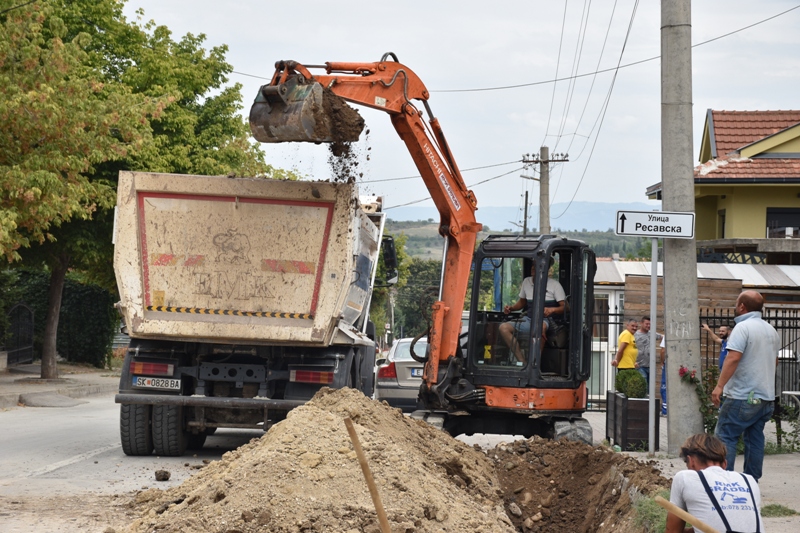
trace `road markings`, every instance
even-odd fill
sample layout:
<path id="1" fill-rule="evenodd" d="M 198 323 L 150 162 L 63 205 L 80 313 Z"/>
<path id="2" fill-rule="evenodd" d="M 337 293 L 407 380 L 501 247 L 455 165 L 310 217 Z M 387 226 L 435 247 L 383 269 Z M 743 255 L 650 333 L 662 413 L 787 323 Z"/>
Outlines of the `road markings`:
<path id="1" fill-rule="evenodd" d="M 46 466 L 33 471 L 18 474 L 14 479 L 30 478 L 44 475 L 59 469 L 82 461 L 111 450 L 121 448 L 121 444 L 112 444 L 84 453 L 69 458 Z"/>

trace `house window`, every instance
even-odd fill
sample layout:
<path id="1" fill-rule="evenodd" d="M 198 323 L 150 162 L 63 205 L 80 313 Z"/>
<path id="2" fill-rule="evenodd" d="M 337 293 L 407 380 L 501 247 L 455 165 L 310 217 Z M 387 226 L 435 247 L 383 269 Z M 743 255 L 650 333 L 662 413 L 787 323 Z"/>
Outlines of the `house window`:
<path id="1" fill-rule="evenodd" d="M 718 210 L 718 218 L 717 239 L 725 239 L 725 235 L 726 209 Z"/>
<path id="2" fill-rule="evenodd" d="M 767 219 L 766 238 L 796 238 L 800 237 L 800 208 L 767 208 Z"/>

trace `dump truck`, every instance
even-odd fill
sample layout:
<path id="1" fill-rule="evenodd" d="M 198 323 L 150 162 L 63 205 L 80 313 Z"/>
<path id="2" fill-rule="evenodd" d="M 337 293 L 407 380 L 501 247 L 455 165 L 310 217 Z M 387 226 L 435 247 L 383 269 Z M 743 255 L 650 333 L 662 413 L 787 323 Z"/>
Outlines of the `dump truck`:
<path id="1" fill-rule="evenodd" d="M 120 172 L 114 236 L 114 267 L 121 299 L 118 306 L 131 339 L 122 368 L 119 392 L 121 443 L 126 455 L 182 455 L 186 449 L 198 448 L 218 428 L 268 428 L 285 417 L 288 411 L 308 401 L 321 387 L 354 387 L 371 397 L 374 387 L 375 329 L 368 316 L 381 249 L 389 272 L 396 268 L 393 241 L 383 235 L 385 217 L 379 197 L 360 197 L 354 183 L 298 181 L 132 172 Z"/>

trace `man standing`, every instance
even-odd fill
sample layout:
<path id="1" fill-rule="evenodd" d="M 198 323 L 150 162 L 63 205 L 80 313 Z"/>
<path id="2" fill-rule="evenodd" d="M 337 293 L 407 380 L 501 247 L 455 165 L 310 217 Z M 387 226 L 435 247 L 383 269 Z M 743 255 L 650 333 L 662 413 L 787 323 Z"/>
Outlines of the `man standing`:
<path id="1" fill-rule="evenodd" d="M 636 345 L 638 352 L 636 363 L 638 371 L 645 379 L 647 383 L 649 392 L 650 374 L 650 331 L 651 321 L 649 316 L 644 315 L 639 323 L 639 328 L 634 335 Z M 657 341 L 661 341 L 662 335 L 656 333 L 656 337 Z"/>
<path id="2" fill-rule="evenodd" d="M 735 326 L 727 342 L 728 353 L 717 384 L 712 393 L 712 402 L 719 408 L 722 396 L 724 400 L 719 411 L 719 420 L 714 434 L 727 446 L 727 470 L 733 470 L 736 454 L 736 447 L 739 436 L 743 434 L 745 447 L 744 472 L 753 476 L 757 480 L 761 478 L 765 446 L 764 427 L 773 414 L 775 393 L 775 378 L 778 352 L 780 348 L 780 338 L 775 329 L 761 318 L 764 300 L 762 295 L 756 291 L 750 290 L 741 293 L 737 299 L 735 310 Z"/>
<path id="3" fill-rule="evenodd" d="M 714 342 L 720 345 L 720 350 L 718 367 L 721 370 L 728 352 L 727 347 L 727 340 L 732 329 L 725 325 L 720 326 L 718 330 L 719 334 L 717 336 L 706 323 L 702 324 L 703 329 L 707 331 Z"/>
<path id="4" fill-rule="evenodd" d="M 637 321 L 632 318 L 627 320 L 626 329 L 619 335 L 618 342 L 618 350 L 614 359 L 610 364 L 616 367 L 620 370 L 625 369 L 632 369 L 636 368 L 636 361 L 638 353 L 636 342 L 634 335 L 637 328 Z"/>

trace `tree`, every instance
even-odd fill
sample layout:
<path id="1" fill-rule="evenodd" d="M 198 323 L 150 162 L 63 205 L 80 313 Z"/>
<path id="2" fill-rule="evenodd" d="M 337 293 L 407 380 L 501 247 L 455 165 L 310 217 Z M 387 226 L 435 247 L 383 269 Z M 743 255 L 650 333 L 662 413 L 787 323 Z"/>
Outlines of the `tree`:
<path id="1" fill-rule="evenodd" d="M 411 337 L 423 332 L 427 329 L 433 302 L 437 299 L 441 272 L 441 261 L 416 258 L 412 258 L 408 266 L 408 282 L 403 288 L 398 290 L 395 318 L 396 327 L 402 326 L 404 336 Z"/>
<path id="2" fill-rule="evenodd" d="M 397 291 L 402 289 L 407 283 L 409 276 L 409 264 L 411 260 L 406 250 L 407 237 L 404 233 L 395 237 L 394 240 L 398 264 L 398 280 L 396 284 L 390 286 L 382 284 L 388 278 L 386 269 L 382 259 L 378 264 L 378 269 L 376 275 L 376 286 L 373 291 L 372 299 L 370 309 L 370 319 L 376 326 L 378 332 L 383 331 L 384 324 L 391 322 L 389 306 L 391 305 L 390 291 L 394 294 L 396 299 Z M 394 331 L 391 333 L 396 336 Z"/>
<path id="3" fill-rule="evenodd" d="M 109 182 L 89 178 L 95 166 L 110 160 L 120 160 L 149 141 L 148 117 L 158 114 L 166 103 L 162 100 L 134 94 L 122 84 L 105 82 L 99 72 L 85 65 L 88 56 L 84 49 L 89 39 L 87 34 L 79 33 L 68 41 L 62 40 L 68 31 L 52 5 L 38 3 L 10 11 L 0 27 L 0 118 L 4 126 L 0 131 L 0 247 L 8 262 L 20 259 L 19 249 L 51 239 L 49 229 L 71 219 L 88 219 L 99 209 L 112 207 L 115 192 Z"/>
<path id="4" fill-rule="evenodd" d="M 55 345 L 61 294 L 66 274 L 71 268 L 83 271 L 86 277 L 111 286 L 111 226 L 117 176 L 120 169 L 180 173 L 261 175 L 271 177 L 290 177 L 264 163 L 262 150 L 249 141 L 249 129 L 238 113 L 241 108 L 240 85 L 224 86 L 232 67 L 225 60 L 226 46 L 204 50 L 205 35 L 187 35 L 175 42 L 166 27 L 127 21 L 122 14 L 122 3 L 115 0 L 52 1 L 43 6 L 35 4 L 12 11 L 5 21 L 5 32 L 22 43 L 2 48 L 0 71 L 12 70 L 15 63 L 2 60 L 18 48 L 27 51 L 39 61 L 29 63 L 29 80 L 23 79 L 9 91 L 29 96 L 52 114 L 31 122 L 20 104 L 6 113 L 17 111 L 21 125 L 34 140 L 41 129 L 63 130 L 64 123 L 75 120 L 62 144 L 56 143 L 58 157 L 45 162 L 50 178 L 44 191 L 65 200 L 53 210 L 46 196 L 34 188 L 26 195 L 4 193 L 0 220 L 0 244 L 10 260 L 20 259 L 20 247 L 30 247 L 24 254 L 25 264 L 46 268 L 51 273 L 50 294 L 42 359 L 42 377 L 55 377 Z M 24 178 L 35 179 L 44 161 L 34 160 L 30 168 L 13 174 L 2 167 L 4 184 L 16 184 Z M 59 72 L 62 87 L 42 84 L 36 77 L 42 72 Z M 20 196 L 28 202 L 24 209 L 6 212 L 6 203 Z M 13 136 L 0 137 L 0 153 L 14 153 Z M 63 61 L 53 63 L 62 49 L 70 52 Z M 32 213 L 25 225 L 19 225 L 22 212 Z M 85 112 L 75 116 L 65 111 L 74 107 Z M 91 137 L 77 147 L 73 138 Z M 31 140 L 29 144 L 37 149 L 41 144 Z M 34 216 L 44 210 L 50 217 Z"/>

